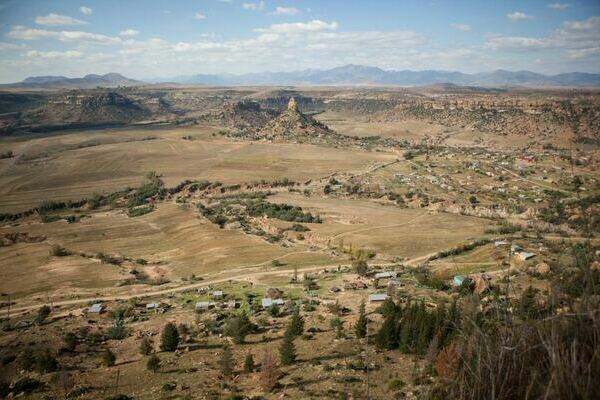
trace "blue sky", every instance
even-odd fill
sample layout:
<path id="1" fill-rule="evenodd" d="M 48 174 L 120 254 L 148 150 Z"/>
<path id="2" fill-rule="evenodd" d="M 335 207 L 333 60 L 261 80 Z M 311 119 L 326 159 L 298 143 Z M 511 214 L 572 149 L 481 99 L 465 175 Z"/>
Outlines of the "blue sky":
<path id="1" fill-rule="evenodd" d="M 386 69 L 422 69 L 454 70 L 473 73 L 499 69 L 520 70 L 524 69 L 550 74 L 575 71 L 600 73 L 600 0 L 583 1 L 433 0 L 344 1 L 222 0 L 170 1 L 148 0 L 0 0 L 0 82 L 12 82 L 34 75 L 55 75 L 80 76 L 90 73 L 118 72 L 133 78 L 169 77 L 199 73 L 237 73 L 329 68 L 351 63 L 376 66 Z"/>

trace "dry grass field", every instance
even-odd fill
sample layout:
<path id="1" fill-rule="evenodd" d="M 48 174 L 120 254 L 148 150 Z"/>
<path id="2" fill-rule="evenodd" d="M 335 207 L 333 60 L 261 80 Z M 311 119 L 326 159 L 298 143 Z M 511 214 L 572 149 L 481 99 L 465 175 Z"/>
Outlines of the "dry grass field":
<path id="1" fill-rule="evenodd" d="M 315 241 L 336 246 L 343 242 L 347 246 L 352 244 L 373 249 L 384 258 L 402 257 L 407 258 L 420 257 L 458 244 L 472 238 L 481 236 L 489 221 L 483 219 L 452 214 L 429 212 L 425 210 L 401 209 L 392 205 L 383 205 L 374 201 L 364 200 L 321 198 L 307 198 L 301 195 L 290 193 L 281 193 L 269 198 L 274 202 L 281 202 L 296 205 L 322 216 L 324 224 L 310 224 L 312 231 L 305 235 L 309 239 L 314 236 Z"/>
<path id="2" fill-rule="evenodd" d="M 392 160 L 396 155 L 355 150 L 329 149 L 325 157 L 320 147 L 309 145 L 256 143 L 252 142 L 237 142 L 211 135 L 217 129 L 208 127 L 196 128 L 172 129 L 135 129 L 82 132 L 70 132 L 22 141 L 9 138 L 0 141 L 0 151 L 12 150 L 18 157 L 0 161 L 0 212 L 13 212 L 23 210 L 39 204 L 43 200 L 76 200 L 95 193 L 110 192 L 128 187 L 136 187 L 148 171 L 156 171 L 162 175 L 167 185 L 173 186 L 186 179 L 206 179 L 228 183 L 248 182 L 263 179 L 271 180 L 286 177 L 293 180 L 301 181 L 323 177 L 342 170 L 359 171 L 374 163 Z M 99 145 L 75 149 L 70 148 L 97 140 Z M 191 136 L 194 140 L 183 140 L 182 136 Z M 149 137 L 156 138 L 152 140 L 142 140 Z"/>

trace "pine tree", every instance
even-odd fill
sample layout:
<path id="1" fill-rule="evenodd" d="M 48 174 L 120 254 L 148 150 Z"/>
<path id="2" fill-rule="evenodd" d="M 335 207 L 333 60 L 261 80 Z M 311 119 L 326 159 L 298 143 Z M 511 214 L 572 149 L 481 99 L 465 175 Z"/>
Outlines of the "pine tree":
<path id="1" fill-rule="evenodd" d="M 161 361 L 159 357 L 154 354 L 148 359 L 147 364 L 147 369 L 153 372 L 157 372 L 160 368 Z"/>
<path id="2" fill-rule="evenodd" d="M 375 342 L 376 346 L 382 349 L 395 349 L 398 345 L 398 339 L 397 320 L 396 315 L 392 314 L 386 316 L 384 321 L 380 329 L 377 333 L 375 337 Z"/>
<path id="3" fill-rule="evenodd" d="M 114 366 L 116 361 L 116 357 L 114 353 L 109 349 L 106 349 L 103 354 L 103 361 L 105 365 L 105 366 L 109 367 Z"/>
<path id="4" fill-rule="evenodd" d="M 290 324 L 287 329 L 290 333 L 291 335 L 296 336 L 300 336 L 304 331 L 304 319 L 300 314 L 299 308 L 297 306 L 294 310 Z"/>
<path id="5" fill-rule="evenodd" d="M 295 346 L 293 341 L 295 337 L 287 330 L 284 336 L 283 341 L 279 349 L 280 353 L 281 363 L 284 365 L 291 365 L 295 363 L 296 359 L 296 351 Z"/>
<path id="6" fill-rule="evenodd" d="M 252 353 L 249 352 L 246 356 L 245 358 L 244 365 L 244 372 L 249 373 L 253 372 L 255 367 L 254 360 Z"/>
<path id="7" fill-rule="evenodd" d="M 365 304 L 364 300 L 363 300 L 360 305 L 359 310 L 359 317 L 356 324 L 354 328 L 357 338 L 362 338 L 366 337 L 367 331 L 367 324 L 368 322 L 365 311 Z"/>
<path id="8" fill-rule="evenodd" d="M 227 342 L 223 347 L 223 352 L 219 361 L 220 368 L 223 375 L 227 377 L 231 376 L 233 374 L 234 362 L 231 347 Z"/>
<path id="9" fill-rule="evenodd" d="M 169 322 L 165 326 L 161 336 L 161 340 L 160 349 L 164 351 L 168 351 L 172 352 L 176 350 L 178 346 L 180 338 L 177 328 L 174 324 Z"/>
<path id="10" fill-rule="evenodd" d="M 140 346 L 140 353 L 143 355 L 148 355 L 152 353 L 153 349 L 152 345 L 148 339 L 146 338 L 144 338 L 141 343 Z"/>

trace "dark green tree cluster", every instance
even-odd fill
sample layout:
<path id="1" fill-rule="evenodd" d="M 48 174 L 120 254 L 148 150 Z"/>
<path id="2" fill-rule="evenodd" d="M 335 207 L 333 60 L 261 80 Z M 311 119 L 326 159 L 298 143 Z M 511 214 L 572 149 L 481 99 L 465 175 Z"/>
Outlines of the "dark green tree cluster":
<path id="1" fill-rule="evenodd" d="M 178 346 L 180 340 L 179 333 L 177 328 L 174 323 L 168 322 L 163 329 L 161 337 L 160 349 L 164 351 L 168 351 L 172 352 L 176 350 Z"/>
<path id="2" fill-rule="evenodd" d="M 432 339 L 437 335 L 438 339 L 438 346 L 442 347 L 450 342 L 453 336 L 458 318 L 458 310 L 455 302 L 449 307 L 442 303 L 434 310 L 428 310 L 424 301 L 410 301 L 404 306 L 399 306 L 389 299 L 378 309 L 385 318 L 383 323 L 375 338 L 375 342 L 378 347 L 384 349 L 399 349 L 404 353 L 425 354 Z"/>

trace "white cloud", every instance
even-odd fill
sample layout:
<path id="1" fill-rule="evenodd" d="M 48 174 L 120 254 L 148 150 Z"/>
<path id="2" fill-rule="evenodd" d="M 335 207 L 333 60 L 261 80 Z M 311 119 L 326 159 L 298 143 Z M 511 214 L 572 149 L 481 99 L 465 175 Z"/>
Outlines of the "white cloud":
<path id="1" fill-rule="evenodd" d="M 139 34 L 140 32 L 136 30 L 132 29 L 125 29 L 127 30 L 120 31 L 119 35 L 122 36 L 135 36 Z"/>
<path id="2" fill-rule="evenodd" d="M 22 26 L 14 26 L 11 31 L 8 32 L 8 36 L 18 39 L 29 40 L 37 40 L 51 38 L 66 42 L 86 42 L 102 44 L 110 44 L 114 45 L 123 43 L 121 39 L 104 35 L 78 31 L 52 31 L 40 29 L 33 29 Z"/>
<path id="3" fill-rule="evenodd" d="M 206 17 L 203 13 L 199 12 L 196 12 L 194 16 L 195 19 L 200 20 L 206 19 Z"/>
<path id="4" fill-rule="evenodd" d="M 533 17 L 525 13 L 517 11 L 515 11 L 515 12 L 507 14 L 507 16 L 510 20 L 515 21 L 523 20 L 532 19 Z"/>
<path id="5" fill-rule="evenodd" d="M 65 59 L 69 59 L 80 58 L 84 56 L 84 53 L 77 51 L 43 51 L 31 50 L 26 53 L 26 57 L 31 58 L 56 59 L 64 58 Z"/>
<path id="6" fill-rule="evenodd" d="M 312 21 L 305 23 L 300 22 L 296 23 L 288 23 L 274 24 L 267 28 L 260 28 L 254 29 L 255 32 L 264 33 L 271 33 L 290 34 L 306 32 L 312 32 L 328 30 L 336 30 L 338 26 L 337 22 L 326 23 L 326 22 L 319 20 L 312 20 Z"/>
<path id="7" fill-rule="evenodd" d="M 300 14 L 300 10 L 294 7 L 279 7 L 279 6 L 273 11 L 272 15 L 281 15 L 292 16 Z"/>
<path id="8" fill-rule="evenodd" d="M 243 2 L 242 7 L 247 10 L 252 10 L 256 11 L 257 10 L 263 10 L 265 6 L 265 2 L 263 1 L 259 1 L 261 2 L 253 3 L 244 3 Z"/>
<path id="9" fill-rule="evenodd" d="M 542 39 L 533 38 L 525 37 L 496 37 L 488 39 L 488 40 L 484 46 L 489 49 L 496 50 L 502 49 L 503 50 L 529 50 L 534 49 L 547 48 L 551 46 L 551 44 L 548 40 Z"/>
<path id="10" fill-rule="evenodd" d="M 87 22 L 80 20 L 67 16 L 62 15 L 53 13 L 51 13 L 46 16 L 39 16 L 35 18 L 35 22 L 40 25 L 49 26 L 66 26 L 83 25 L 87 24 Z"/>
<path id="11" fill-rule="evenodd" d="M 466 32 L 471 31 L 471 26 L 466 24 L 451 24 L 451 28 L 452 27 L 460 31 Z"/>
<path id="12" fill-rule="evenodd" d="M 4 51 L 21 50 L 26 46 L 23 45 L 19 45 L 11 43 L 4 42 L 0 42 L 0 51 Z"/>
<path id="13" fill-rule="evenodd" d="M 568 3 L 551 3 L 546 5 L 548 6 L 546 7 L 553 9 L 564 9 L 568 8 L 572 6 L 572 4 Z"/>
<path id="14" fill-rule="evenodd" d="M 561 53 L 572 59 L 581 59 L 597 57 L 600 40 L 600 17 L 591 17 L 586 20 L 572 21 L 564 22 L 561 27 L 545 37 L 540 38 L 526 37 L 497 37 L 489 38 L 483 47 L 485 48 L 497 51 L 517 52 L 536 51 L 544 51 L 544 50 Z"/>
<path id="15" fill-rule="evenodd" d="M 94 11 L 90 8 L 85 6 L 81 6 L 79 9 L 82 14 L 87 15 L 91 15 L 93 12 Z"/>

